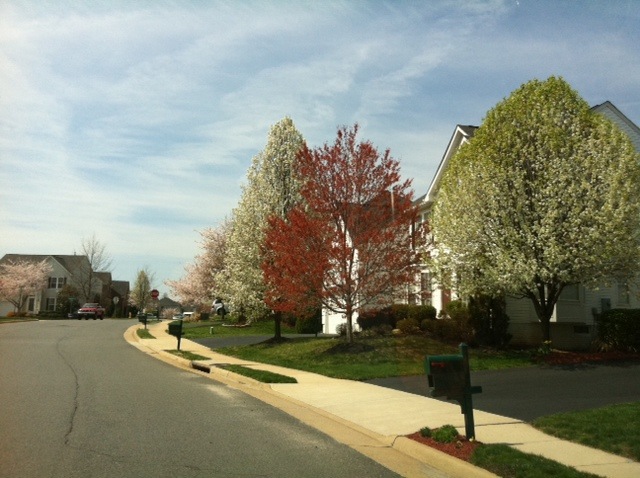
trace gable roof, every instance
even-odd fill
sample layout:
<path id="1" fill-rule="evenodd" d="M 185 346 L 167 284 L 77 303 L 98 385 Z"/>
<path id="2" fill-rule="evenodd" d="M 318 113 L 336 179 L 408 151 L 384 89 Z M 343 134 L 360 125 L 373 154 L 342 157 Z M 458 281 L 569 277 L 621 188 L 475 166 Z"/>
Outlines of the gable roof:
<path id="1" fill-rule="evenodd" d="M 456 152 L 464 143 L 469 141 L 479 127 L 470 125 L 457 125 L 454 131 L 439 165 L 435 175 L 430 185 L 426 194 L 423 198 L 421 202 L 422 205 L 431 205 L 435 200 L 443 174 L 447 167 L 449 162 Z"/>
<path id="2" fill-rule="evenodd" d="M 640 152 L 640 128 L 634 123 L 616 107 L 609 100 L 599 105 L 594 106 L 591 110 L 604 116 L 618 125 L 630 138 L 636 150 Z"/>
<path id="3" fill-rule="evenodd" d="M 111 288 L 119 297 L 124 298 L 128 296 L 130 289 L 130 285 L 129 281 L 119 281 L 115 280 L 111 282 Z"/>
<path id="4" fill-rule="evenodd" d="M 87 266 L 88 262 L 87 257 L 82 255 L 48 255 L 26 254 L 7 254 L 0 259 L 0 264 L 11 261 L 13 262 L 23 260 L 29 262 L 38 262 L 50 258 L 58 263 L 67 271 L 71 274 L 76 269 L 83 265 Z"/>

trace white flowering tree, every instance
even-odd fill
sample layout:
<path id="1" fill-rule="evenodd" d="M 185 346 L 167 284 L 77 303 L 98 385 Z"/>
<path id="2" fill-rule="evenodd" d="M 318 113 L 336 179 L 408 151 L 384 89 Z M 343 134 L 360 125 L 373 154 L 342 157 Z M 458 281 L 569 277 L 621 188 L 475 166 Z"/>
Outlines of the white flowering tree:
<path id="1" fill-rule="evenodd" d="M 640 158 L 627 136 L 610 121 L 591 111 L 588 104 L 561 78 L 552 77 L 545 81 L 534 80 L 522 86 L 490 111 L 470 142 L 457 152 L 444 175 L 431 220 L 436 250 L 432 255 L 434 266 L 442 282 L 456 287 L 463 295 L 507 293 L 531 299 L 540 322 L 544 340 L 550 340 L 550 321 L 556 303 L 565 285 L 580 283 L 594 285 L 620 275 L 636 275 L 639 269 L 640 195 Z"/>
<path id="2" fill-rule="evenodd" d="M 186 265 L 184 275 L 178 280 L 165 282 L 183 305 L 187 304 L 192 305 L 202 311 L 208 311 L 218 290 L 216 275 L 223 270 L 227 239 L 231 224 L 226 220 L 214 228 L 208 228 L 201 232 L 201 254 L 197 255 L 192 263 Z"/>
<path id="3" fill-rule="evenodd" d="M 51 273 L 52 269 L 47 260 L 37 261 L 19 259 L 14 261 L 10 260 L 0 265 L 0 301 L 7 301 L 13 305 L 17 313 L 22 312 L 28 298 L 46 286 L 48 277 Z"/>
<path id="4" fill-rule="evenodd" d="M 137 272 L 136 280 L 130 294 L 130 303 L 137 307 L 138 311 L 141 312 L 145 310 L 147 306 L 152 300 L 150 295 L 152 288 L 152 283 L 154 279 L 154 275 L 145 267 Z"/>
<path id="5" fill-rule="evenodd" d="M 230 302 L 233 310 L 252 320 L 262 317 L 271 310 L 264 303 L 264 284 L 261 267 L 263 255 L 261 249 L 268 217 L 274 214 L 282 217 L 299 199 L 299 182 L 294 176 L 294 164 L 298 152 L 303 144 L 303 138 L 290 118 L 285 118 L 270 128 L 266 148 L 253 158 L 238 206 L 233 211 L 223 270 L 216 278 L 221 297 Z"/>

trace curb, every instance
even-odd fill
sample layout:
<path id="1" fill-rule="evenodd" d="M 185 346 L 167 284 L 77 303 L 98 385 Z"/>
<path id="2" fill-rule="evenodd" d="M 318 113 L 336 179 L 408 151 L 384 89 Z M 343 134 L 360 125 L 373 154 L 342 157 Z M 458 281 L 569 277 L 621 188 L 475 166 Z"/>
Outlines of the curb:
<path id="1" fill-rule="evenodd" d="M 495 474 L 428 446 L 416 442 L 404 436 L 384 436 L 344 419 L 283 394 L 272 388 L 272 384 L 260 382 L 249 377 L 235 373 L 202 360 L 191 361 L 162 350 L 157 350 L 143 343 L 136 331 L 141 326 L 135 325 L 125 331 L 124 337 L 127 342 L 144 352 L 168 363 L 172 363 L 179 367 L 228 385 L 250 395 L 295 417 L 302 422 L 365 455 L 402 476 L 409 477 L 440 476 L 448 478 L 500 478 Z M 392 450 L 421 465 L 399 465 L 396 460 L 378 456 L 381 450 Z M 432 468 L 432 472 L 428 474 L 424 467 Z M 156 339 L 145 339 L 151 341 Z"/>

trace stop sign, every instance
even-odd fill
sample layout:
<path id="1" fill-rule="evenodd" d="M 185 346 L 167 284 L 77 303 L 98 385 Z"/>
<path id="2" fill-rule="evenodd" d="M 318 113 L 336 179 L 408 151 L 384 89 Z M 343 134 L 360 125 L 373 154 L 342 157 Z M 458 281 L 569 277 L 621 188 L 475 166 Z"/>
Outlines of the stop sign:
<path id="1" fill-rule="evenodd" d="M 158 299 L 159 295 L 159 291 L 157 289 L 153 289 L 150 294 L 151 294 L 152 299 Z"/>

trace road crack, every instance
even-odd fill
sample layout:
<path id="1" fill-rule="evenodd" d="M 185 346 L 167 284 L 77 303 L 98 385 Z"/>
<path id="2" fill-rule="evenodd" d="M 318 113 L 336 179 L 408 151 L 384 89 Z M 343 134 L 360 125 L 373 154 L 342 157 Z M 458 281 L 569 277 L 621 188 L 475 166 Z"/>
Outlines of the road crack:
<path id="1" fill-rule="evenodd" d="M 79 378 L 77 373 L 69 361 L 62 352 L 61 345 L 66 338 L 65 336 L 56 343 L 56 351 L 59 356 L 72 373 L 74 380 L 74 389 L 72 403 L 72 410 L 69 417 L 67 429 L 64 436 L 64 445 L 68 446 L 70 443 L 70 437 L 73 431 L 77 412 L 79 405 Z"/>

